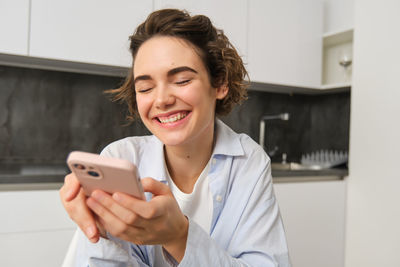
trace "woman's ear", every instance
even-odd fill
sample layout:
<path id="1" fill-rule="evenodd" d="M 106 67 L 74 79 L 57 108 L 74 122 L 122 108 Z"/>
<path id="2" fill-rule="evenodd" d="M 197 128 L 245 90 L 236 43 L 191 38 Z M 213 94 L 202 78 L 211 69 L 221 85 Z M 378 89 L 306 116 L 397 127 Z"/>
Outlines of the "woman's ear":
<path id="1" fill-rule="evenodd" d="M 224 83 L 223 85 L 217 88 L 216 89 L 216 99 L 221 100 L 226 97 L 227 93 L 228 95 L 229 88 L 227 83 Z"/>

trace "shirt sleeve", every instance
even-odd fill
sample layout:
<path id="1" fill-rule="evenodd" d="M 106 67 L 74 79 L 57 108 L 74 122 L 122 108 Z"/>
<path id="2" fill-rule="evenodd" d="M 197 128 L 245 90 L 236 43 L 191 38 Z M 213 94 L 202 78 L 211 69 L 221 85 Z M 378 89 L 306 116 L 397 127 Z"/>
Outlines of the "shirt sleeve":
<path id="1" fill-rule="evenodd" d="M 232 236 L 229 237 L 230 241 L 227 248 L 222 248 L 198 225 L 189 219 L 189 230 L 187 243 L 184 257 L 178 266 L 263 266 L 268 267 L 272 266 L 287 267 L 291 266 L 289 257 L 284 229 L 279 210 L 273 191 L 272 182 L 269 165 L 263 171 L 260 178 L 256 184 L 252 193 L 249 197 L 245 208 L 240 216 L 240 219 Z M 229 224 L 231 220 L 225 216 L 218 219 L 224 223 Z M 236 210 L 232 210 L 232 216 L 235 211 Z"/>
<path id="2" fill-rule="evenodd" d="M 130 249 L 130 243 L 126 242 L 120 241 L 112 237 L 110 239 L 102 238 L 96 243 L 91 243 L 82 232 L 79 228 L 77 232 L 75 257 L 75 265 L 71 266 L 83 266 L 96 267 L 100 266 L 109 267 L 146 267 L 148 266 L 135 251 Z"/>

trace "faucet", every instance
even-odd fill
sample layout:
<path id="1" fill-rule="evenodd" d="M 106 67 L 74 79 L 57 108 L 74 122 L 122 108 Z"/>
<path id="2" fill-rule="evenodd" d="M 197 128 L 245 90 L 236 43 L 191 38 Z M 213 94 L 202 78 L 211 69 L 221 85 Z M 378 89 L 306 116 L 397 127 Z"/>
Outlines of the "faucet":
<path id="1" fill-rule="evenodd" d="M 264 147 L 265 139 L 265 131 L 266 125 L 265 121 L 269 120 L 273 120 L 278 119 L 287 121 L 288 119 L 289 121 L 289 113 L 280 113 L 282 114 L 270 115 L 266 115 L 262 117 L 260 121 L 259 136 L 259 143 L 265 151 L 265 145 Z M 278 148 L 276 145 L 275 148 L 267 154 L 270 156 L 272 156 L 277 152 Z"/>

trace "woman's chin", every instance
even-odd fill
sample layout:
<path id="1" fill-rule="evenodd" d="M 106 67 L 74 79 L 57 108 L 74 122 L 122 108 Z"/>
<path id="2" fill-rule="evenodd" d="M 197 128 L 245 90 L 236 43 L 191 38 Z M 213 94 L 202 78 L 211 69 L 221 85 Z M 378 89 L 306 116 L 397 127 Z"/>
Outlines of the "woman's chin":
<path id="1" fill-rule="evenodd" d="M 185 145 L 183 144 L 187 143 L 185 139 L 186 138 L 177 138 L 176 136 L 174 137 L 170 137 L 170 138 L 163 136 L 165 137 L 159 138 L 164 145 L 167 146 L 176 146 L 174 147 Z"/>

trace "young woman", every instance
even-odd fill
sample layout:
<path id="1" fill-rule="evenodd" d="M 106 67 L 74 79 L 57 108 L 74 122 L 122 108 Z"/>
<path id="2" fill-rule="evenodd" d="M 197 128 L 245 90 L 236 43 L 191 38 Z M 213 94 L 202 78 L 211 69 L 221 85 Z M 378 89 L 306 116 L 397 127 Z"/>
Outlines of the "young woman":
<path id="1" fill-rule="evenodd" d="M 86 199 L 74 174 L 67 175 L 60 195 L 66 210 L 82 231 L 76 233 L 74 254 L 75 266 L 286 266 L 290 266 L 283 225 L 273 191 L 269 158 L 259 145 L 246 135 L 235 133 L 215 116 L 230 113 L 232 107 L 246 97 L 246 87 L 243 80 L 247 74 L 241 59 L 222 31 L 215 29 L 206 16 L 191 16 L 183 11 L 168 9 L 153 12 L 131 37 L 131 50 L 133 58 L 132 70 L 123 87 L 114 90 L 116 100 L 124 100 L 128 105 L 132 119 L 138 114 L 153 136 L 129 137 L 112 143 L 103 150 L 102 155 L 126 159 L 136 164 L 145 191 L 151 193 L 146 202 L 121 193 L 108 194 L 98 190 Z"/>

